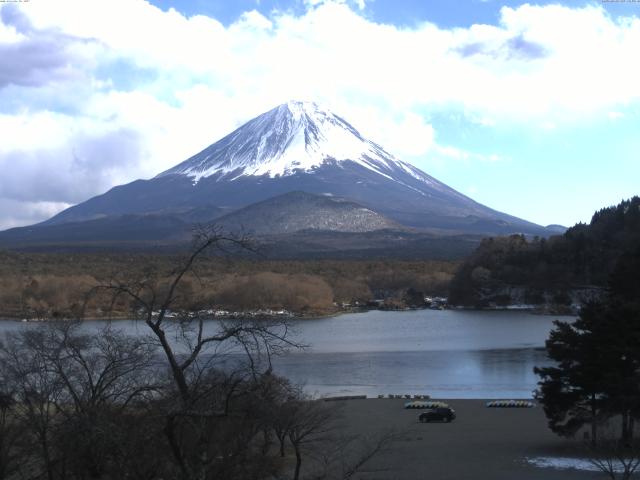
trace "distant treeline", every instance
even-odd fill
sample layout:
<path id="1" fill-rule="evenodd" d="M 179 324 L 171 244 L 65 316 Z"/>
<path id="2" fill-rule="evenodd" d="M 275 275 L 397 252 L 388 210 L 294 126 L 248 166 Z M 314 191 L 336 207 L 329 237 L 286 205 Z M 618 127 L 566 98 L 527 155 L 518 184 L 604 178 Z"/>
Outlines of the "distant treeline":
<path id="1" fill-rule="evenodd" d="M 197 269 L 187 277 L 181 286 L 183 308 L 208 309 L 215 308 L 236 311 L 263 309 L 284 309 L 301 314 L 327 314 L 341 309 L 344 304 L 365 304 L 375 299 L 384 299 L 392 306 L 405 306 L 408 297 L 415 298 L 416 293 L 441 296 L 447 294 L 449 285 L 457 267 L 455 262 L 436 261 L 272 261 L 237 259 L 202 258 Z M 86 304 L 87 293 L 96 286 L 114 281 L 129 281 L 155 279 L 161 284 L 179 262 L 180 258 L 171 256 L 74 254 L 24 254 L 0 251 L 0 316 L 20 318 L 91 317 L 127 315 L 129 306 L 123 303 L 116 303 L 112 312 L 104 312 L 104 304 L 94 298 Z"/>
<path id="2" fill-rule="evenodd" d="M 567 305 L 575 301 L 576 292 L 588 293 L 606 285 L 609 277 L 619 257 L 640 247 L 640 197 L 634 197 L 615 206 L 602 209 L 594 214 L 589 224 L 580 223 L 569 229 L 562 236 L 528 239 L 521 235 L 485 239 L 476 250 L 463 264 L 452 281 L 449 300 L 455 304 L 481 307 L 514 303 Z"/>

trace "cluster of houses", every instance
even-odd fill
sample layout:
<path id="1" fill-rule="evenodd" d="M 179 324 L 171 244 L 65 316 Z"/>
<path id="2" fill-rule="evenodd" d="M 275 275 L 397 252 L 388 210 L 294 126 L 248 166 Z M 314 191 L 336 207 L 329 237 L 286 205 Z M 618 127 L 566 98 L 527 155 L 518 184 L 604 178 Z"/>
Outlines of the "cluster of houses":
<path id="1" fill-rule="evenodd" d="M 190 312 L 186 315 L 190 318 L 202 318 L 235 319 L 260 318 L 287 318 L 295 316 L 292 312 L 284 309 L 277 310 L 269 309 L 262 309 L 246 311 L 232 311 L 221 309 L 208 309 L 195 312 Z M 168 311 L 165 314 L 165 318 L 179 318 L 185 314 Z M 157 317 L 160 313 L 160 311 L 154 311 L 152 316 Z"/>
<path id="2" fill-rule="evenodd" d="M 448 297 L 437 297 L 425 296 L 424 299 L 425 304 L 431 309 L 435 309 L 442 310 L 448 307 Z"/>
<path id="3" fill-rule="evenodd" d="M 447 297 L 440 297 L 424 296 L 424 304 L 419 307 L 411 307 L 391 302 L 386 299 L 374 299 L 367 302 L 361 302 L 357 301 L 337 303 L 333 304 L 345 310 L 364 310 L 368 309 L 389 310 L 408 310 L 414 308 L 425 308 L 437 310 L 442 310 L 448 308 L 448 301 Z"/>

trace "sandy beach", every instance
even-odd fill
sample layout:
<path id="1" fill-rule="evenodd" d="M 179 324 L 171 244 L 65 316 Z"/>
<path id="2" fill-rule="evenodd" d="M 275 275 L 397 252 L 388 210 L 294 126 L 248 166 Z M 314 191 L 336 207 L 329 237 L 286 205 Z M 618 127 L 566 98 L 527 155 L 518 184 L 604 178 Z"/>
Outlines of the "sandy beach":
<path id="1" fill-rule="evenodd" d="M 548 429 L 543 410 L 539 407 L 529 409 L 511 408 L 486 408 L 484 400 L 444 400 L 456 411 L 457 419 L 451 423 L 429 423 L 423 424 L 418 422 L 419 410 L 407 410 L 403 408 L 405 400 L 395 399 L 342 400 L 345 433 L 368 435 L 391 428 L 404 432 L 390 448 L 367 464 L 367 471 L 357 477 L 362 479 L 435 480 L 476 480 L 480 479 L 501 480 L 564 480 L 605 478 L 601 473 L 567 469 L 539 468 L 527 463 L 526 458 L 545 457 L 579 457 L 580 442 L 559 438 Z"/>

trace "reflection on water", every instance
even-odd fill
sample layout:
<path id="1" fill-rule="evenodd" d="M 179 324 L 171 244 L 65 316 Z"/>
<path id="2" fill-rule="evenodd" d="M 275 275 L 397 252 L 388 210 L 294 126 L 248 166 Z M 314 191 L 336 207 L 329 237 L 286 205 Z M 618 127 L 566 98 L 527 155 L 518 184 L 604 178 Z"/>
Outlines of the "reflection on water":
<path id="1" fill-rule="evenodd" d="M 504 350 L 446 351 L 402 352 L 322 353 L 292 354 L 277 359 L 275 365 L 277 372 L 304 386 L 309 393 L 320 395 L 346 395 L 365 394 L 371 396 L 382 394 L 428 394 L 435 398 L 531 398 L 537 380 L 532 367 L 550 364 L 543 349 L 509 349 Z"/>
<path id="2" fill-rule="evenodd" d="M 299 338 L 310 346 L 307 352 L 291 354 L 276 360 L 276 371 L 305 386 L 306 390 L 319 395 L 380 394 L 428 394 L 434 397 L 449 398 L 530 398 L 537 382 L 532 367 L 550 364 L 542 347 L 556 317 L 534 315 L 524 312 L 432 311 L 385 312 L 378 311 L 297 323 Z M 565 316 L 562 320 L 572 320 Z"/>
<path id="3" fill-rule="evenodd" d="M 532 367 L 548 365 L 549 361 L 542 348 L 555 318 L 515 312 L 439 311 L 424 310 L 401 312 L 387 312 L 375 311 L 314 320 L 294 321 L 297 340 L 310 346 L 306 350 L 293 352 L 275 360 L 275 371 L 305 386 L 308 392 L 320 395 L 377 394 L 424 394 L 444 398 L 530 398 L 537 381 Z M 149 333 L 143 323 L 130 321 L 117 321 L 112 324 L 130 334 L 139 335 Z M 34 325 L 11 321 L 0 322 L 0 332 L 30 327 Z M 97 332 L 105 322 L 88 321 L 84 327 Z M 211 320 L 206 327 L 207 332 L 215 330 L 217 323 Z"/>
<path id="4" fill-rule="evenodd" d="M 571 317 L 559 317 L 535 315 L 525 312 L 496 311 L 416 310 L 414 311 L 394 312 L 374 311 L 315 320 L 296 322 L 301 339 L 309 344 L 312 352 L 379 352 L 445 350 L 517 349 L 542 347 L 555 318 L 570 319 Z"/>

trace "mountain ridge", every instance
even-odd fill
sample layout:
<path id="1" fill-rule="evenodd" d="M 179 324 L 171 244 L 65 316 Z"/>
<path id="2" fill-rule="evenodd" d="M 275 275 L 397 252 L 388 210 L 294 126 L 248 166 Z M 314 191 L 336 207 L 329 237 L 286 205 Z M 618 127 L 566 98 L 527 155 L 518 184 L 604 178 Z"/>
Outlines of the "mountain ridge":
<path id="1" fill-rule="evenodd" d="M 216 220 L 248 207 L 251 212 L 263 207 L 255 205 L 294 192 L 305 192 L 309 201 L 292 209 L 280 200 L 272 201 L 298 220 L 286 220 L 271 209 L 267 216 L 280 218 L 280 225 L 305 221 L 306 229 L 312 232 L 328 228 L 337 231 L 366 233 L 380 227 L 395 229 L 411 229 L 431 235 L 498 235 L 518 233 L 548 236 L 553 230 L 487 207 L 453 189 L 412 165 L 397 158 L 376 143 L 367 139 L 354 127 L 341 117 L 310 102 L 292 101 L 261 114 L 195 155 L 147 180 L 138 180 L 118 186 L 63 211 L 42 223 L 26 228 L 31 230 L 56 225 L 72 224 L 75 230 L 96 228 L 95 236 L 109 223 L 105 219 L 118 224 L 128 218 L 133 222 L 136 216 L 156 215 L 143 220 L 151 226 L 163 224 L 159 218 L 164 216 L 186 224 Z M 331 204 L 327 197 L 353 203 L 348 217 L 352 225 L 346 225 L 340 209 L 346 205 Z M 0 240 L 21 236 L 16 230 L 0 235 Z M 159 238 L 166 238 L 167 233 L 162 226 Z M 260 223 L 260 216 L 253 215 L 252 223 Z M 264 225 L 264 235 L 275 234 Z M 323 201 L 311 200 L 312 196 L 326 197 Z M 84 239 L 92 237 L 89 232 L 81 234 Z M 145 232 L 144 238 L 153 237 L 152 232 Z M 318 213 L 325 207 L 331 207 L 322 214 Z"/>

